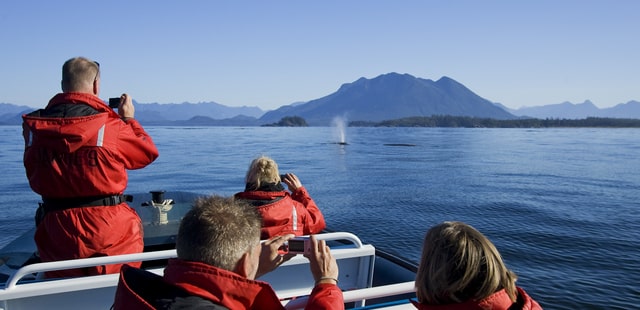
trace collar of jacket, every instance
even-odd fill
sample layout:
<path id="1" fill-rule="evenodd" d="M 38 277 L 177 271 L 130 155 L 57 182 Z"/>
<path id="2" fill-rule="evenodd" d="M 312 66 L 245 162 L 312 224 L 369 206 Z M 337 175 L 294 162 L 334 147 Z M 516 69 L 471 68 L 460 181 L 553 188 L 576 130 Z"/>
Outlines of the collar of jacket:
<path id="1" fill-rule="evenodd" d="M 178 259 L 170 259 L 164 273 L 164 278 L 167 282 L 183 288 L 190 293 L 207 299 L 231 309 L 250 309 L 257 306 L 266 309 L 281 308 L 282 306 L 276 294 L 268 283 L 261 281 L 247 279 L 235 273 L 200 262 L 195 262 Z"/>
<path id="2" fill-rule="evenodd" d="M 421 304 L 416 301 L 411 300 L 415 307 L 422 310 L 491 310 L 508 309 L 513 303 L 504 289 L 493 294 L 482 300 L 477 301 L 471 300 L 462 303 L 439 305 L 435 305 Z"/>
<path id="3" fill-rule="evenodd" d="M 105 112 L 113 114 L 118 118 L 118 115 L 113 109 L 109 108 L 107 104 L 98 97 L 92 94 L 87 93 L 73 92 L 69 92 L 65 93 L 60 93 L 56 94 L 53 98 L 51 98 L 46 108 L 56 105 L 61 104 L 83 104 L 91 107 L 100 113 Z"/>
<path id="4" fill-rule="evenodd" d="M 281 183 L 266 183 L 262 184 L 259 188 L 255 189 L 254 190 L 255 186 L 254 183 L 247 183 L 245 186 L 245 191 L 255 191 L 276 192 L 283 191 L 285 190 Z"/>

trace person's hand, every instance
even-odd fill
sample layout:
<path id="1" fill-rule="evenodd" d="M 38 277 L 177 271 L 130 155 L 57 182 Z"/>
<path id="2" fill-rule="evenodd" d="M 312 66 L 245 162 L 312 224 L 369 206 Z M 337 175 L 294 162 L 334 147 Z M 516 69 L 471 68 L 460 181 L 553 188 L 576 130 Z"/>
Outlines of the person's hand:
<path id="1" fill-rule="evenodd" d="M 308 258 L 310 262 L 310 269 L 316 283 L 317 284 L 323 283 L 336 284 L 337 286 L 339 271 L 336 259 L 332 256 L 329 248 L 324 240 L 317 240 L 313 234 L 310 236 L 311 250 L 309 253 L 305 253 L 304 256 Z"/>
<path id="2" fill-rule="evenodd" d="M 302 185 L 300 181 L 296 175 L 292 173 L 288 173 L 284 175 L 287 176 L 282 180 L 281 181 L 286 184 L 291 192 L 295 192 L 298 188 L 302 187 Z"/>
<path id="3" fill-rule="evenodd" d="M 132 98 L 127 94 L 125 93 L 120 96 L 120 104 L 118 107 L 118 114 L 119 114 L 121 118 L 125 119 L 134 118 L 135 110 L 134 105 L 133 107 Z"/>
<path id="4" fill-rule="evenodd" d="M 262 245 L 258 269 L 255 279 L 275 269 L 283 263 L 289 260 L 296 255 L 294 254 L 279 254 L 279 248 L 281 248 L 286 241 L 295 237 L 295 234 L 286 234 L 288 235 L 277 236 L 270 239 L 262 243 Z"/>

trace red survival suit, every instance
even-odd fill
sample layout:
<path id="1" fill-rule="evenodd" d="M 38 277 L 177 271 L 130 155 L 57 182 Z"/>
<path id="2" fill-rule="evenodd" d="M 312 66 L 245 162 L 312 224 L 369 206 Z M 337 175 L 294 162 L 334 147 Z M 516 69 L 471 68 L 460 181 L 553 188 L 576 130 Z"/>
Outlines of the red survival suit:
<path id="1" fill-rule="evenodd" d="M 141 252 L 143 248 L 143 234 L 140 217 L 126 203 L 122 195 L 127 185 L 127 170 L 143 168 L 155 160 L 159 153 L 151 138 L 135 119 L 121 120 L 119 115 L 95 95 L 83 93 L 60 93 L 53 97 L 45 109 L 38 110 L 23 116 L 23 134 L 25 142 L 24 163 L 31 188 L 42 196 L 45 215 L 39 223 L 34 237 L 41 260 L 45 262 L 90 257 Z M 115 273 L 119 272 L 120 264 L 88 268 L 48 272 L 46 277 L 60 277 Z"/>
<path id="2" fill-rule="evenodd" d="M 284 309 L 276 294 L 268 283 L 245 278 L 235 273 L 203 263 L 186 261 L 179 259 L 170 259 L 164 273 L 164 278 L 143 270 L 125 265 L 122 269 L 115 297 L 114 310 L 125 309 L 171 309 L 178 308 L 183 309 L 194 308 L 203 309 L 208 308 L 217 309 L 221 306 L 230 309 Z M 344 309 L 343 297 L 340 288 L 333 284 L 320 284 L 315 286 L 311 293 L 305 309 Z"/>
<path id="3" fill-rule="evenodd" d="M 262 218 L 261 239 L 268 239 L 274 236 L 282 235 L 291 233 L 299 236 L 320 233 L 326 226 L 324 218 L 320 210 L 304 187 L 299 187 L 296 191 L 291 194 L 287 191 L 283 189 L 274 191 L 263 190 L 239 192 L 235 194 L 235 198 L 246 200 L 256 206 Z M 274 187 L 272 183 L 270 187 Z"/>
<path id="4" fill-rule="evenodd" d="M 479 301 L 470 300 L 464 303 L 444 305 L 432 305 L 420 304 L 412 300 L 412 302 L 417 309 L 424 310 L 516 310 L 514 309 L 523 310 L 542 310 L 542 307 L 534 300 L 521 288 L 517 286 L 518 297 L 516 303 L 513 303 L 504 289 L 499 291 L 484 299 Z"/>

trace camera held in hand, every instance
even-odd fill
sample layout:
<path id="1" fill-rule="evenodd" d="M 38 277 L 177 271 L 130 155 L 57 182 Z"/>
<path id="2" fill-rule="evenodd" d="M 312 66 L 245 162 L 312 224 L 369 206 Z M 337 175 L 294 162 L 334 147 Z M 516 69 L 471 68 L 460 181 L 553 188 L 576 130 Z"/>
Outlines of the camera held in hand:
<path id="1" fill-rule="evenodd" d="M 121 100 L 121 98 L 119 97 L 115 97 L 113 98 L 109 98 L 109 107 L 113 109 L 115 109 L 119 107 Z"/>
<path id="2" fill-rule="evenodd" d="M 285 174 L 280 174 L 280 179 L 282 183 L 283 181 L 284 183 L 285 179 L 287 179 L 287 175 Z"/>
<path id="3" fill-rule="evenodd" d="M 287 241 L 287 252 L 291 254 L 301 254 L 310 253 L 311 249 L 311 245 L 310 238 L 307 236 L 299 236 L 301 237 L 296 237 Z"/>

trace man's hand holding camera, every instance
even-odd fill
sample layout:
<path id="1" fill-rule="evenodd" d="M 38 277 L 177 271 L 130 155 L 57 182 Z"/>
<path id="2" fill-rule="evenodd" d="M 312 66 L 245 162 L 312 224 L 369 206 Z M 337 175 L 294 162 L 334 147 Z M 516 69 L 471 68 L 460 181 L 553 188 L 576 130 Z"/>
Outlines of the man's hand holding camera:
<path id="1" fill-rule="evenodd" d="M 283 254 L 281 250 L 286 242 L 296 236 L 293 234 L 286 234 L 288 235 L 278 236 L 274 237 L 262 243 L 261 248 L 260 258 L 256 279 L 263 275 L 274 270 L 283 263 L 293 258 L 297 254 Z"/>
<path id="2" fill-rule="evenodd" d="M 132 97 L 125 93 L 118 98 L 109 98 L 109 106 L 113 108 L 118 108 L 118 113 L 122 119 L 126 121 L 126 120 L 134 118 L 135 108 L 132 102 Z M 116 103 L 119 98 L 119 104 L 115 107 L 115 101 Z"/>
<path id="3" fill-rule="evenodd" d="M 283 263 L 289 260 L 301 252 L 310 261 L 310 269 L 316 284 L 338 284 L 338 279 L 339 271 L 336 259 L 332 255 L 329 247 L 324 240 L 317 240 L 314 235 L 307 237 L 296 237 L 292 234 L 280 236 L 276 236 L 262 243 L 260 259 L 258 270 L 256 278 L 269 272 L 274 270 Z M 304 249 L 293 251 L 291 250 L 287 251 L 286 242 L 290 242 L 295 237 L 296 241 L 304 240 Z"/>
<path id="4" fill-rule="evenodd" d="M 329 246 L 327 246 L 325 240 L 317 240 L 313 234 L 310 236 L 311 250 L 309 253 L 305 253 L 304 256 L 308 258 L 310 262 L 310 268 L 316 284 L 338 284 L 338 279 L 339 271 L 336 259 L 332 257 Z"/>

